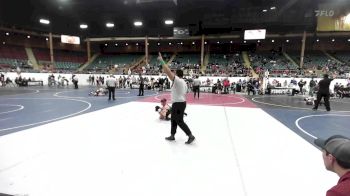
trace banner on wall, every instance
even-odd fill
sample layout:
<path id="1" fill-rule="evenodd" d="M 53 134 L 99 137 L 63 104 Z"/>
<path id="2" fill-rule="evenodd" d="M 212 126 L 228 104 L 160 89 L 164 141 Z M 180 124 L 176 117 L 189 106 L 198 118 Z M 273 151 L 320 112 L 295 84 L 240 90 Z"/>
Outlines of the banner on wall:
<path id="1" fill-rule="evenodd" d="M 61 42 L 63 43 L 72 44 L 79 45 L 80 43 L 80 38 L 76 36 L 62 35 L 61 36 Z"/>

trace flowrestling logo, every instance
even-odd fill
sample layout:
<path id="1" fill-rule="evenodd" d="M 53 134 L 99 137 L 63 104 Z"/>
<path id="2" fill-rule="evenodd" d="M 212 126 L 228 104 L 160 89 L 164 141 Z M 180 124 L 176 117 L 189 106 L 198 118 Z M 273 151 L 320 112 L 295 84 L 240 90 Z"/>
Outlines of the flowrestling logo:
<path id="1" fill-rule="evenodd" d="M 334 10 L 315 10 L 315 16 L 318 17 L 333 17 L 335 13 Z"/>

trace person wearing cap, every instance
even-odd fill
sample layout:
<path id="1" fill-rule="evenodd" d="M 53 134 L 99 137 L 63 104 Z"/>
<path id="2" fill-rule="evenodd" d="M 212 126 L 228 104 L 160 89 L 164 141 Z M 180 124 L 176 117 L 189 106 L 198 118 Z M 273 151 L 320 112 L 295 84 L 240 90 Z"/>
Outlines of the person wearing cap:
<path id="1" fill-rule="evenodd" d="M 317 110 L 318 108 L 318 106 L 322 98 L 324 98 L 324 101 L 327 112 L 331 110 L 329 101 L 330 97 L 330 95 L 329 88 L 331 83 L 333 79 L 334 78 L 330 79 L 328 75 L 329 74 L 324 74 L 324 78 L 318 83 L 318 87 L 317 98 L 314 105 L 313 110 Z"/>
<path id="2" fill-rule="evenodd" d="M 158 59 L 162 64 L 163 70 L 167 75 L 172 82 L 171 93 L 172 104 L 171 115 L 171 136 L 164 138 L 169 141 L 174 141 L 176 132 L 178 126 L 185 132 L 188 137 L 186 144 L 191 144 L 195 139 L 190 129 L 183 119 L 185 114 L 186 104 L 186 99 L 187 85 L 184 79 L 183 78 L 183 71 L 181 70 L 176 70 L 176 74 L 173 73 L 170 69 L 168 65 L 168 63 L 165 63 L 162 57 L 161 53 L 159 53 L 159 55 Z"/>
<path id="3" fill-rule="evenodd" d="M 340 178 L 337 185 L 336 185 L 327 191 L 326 196 L 350 196 L 350 139 L 346 137 L 340 135 L 336 135 L 326 139 L 317 139 L 313 142 L 322 149 L 322 153 L 324 164 L 327 170 L 331 171 L 337 174 Z"/>
<path id="4" fill-rule="evenodd" d="M 107 100 L 111 100 L 111 94 L 114 101 L 115 99 L 115 87 L 116 89 L 117 82 L 113 75 L 109 75 L 111 76 L 106 80 L 106 84 L 108 89 L 109 95 L 109 99 Z"/>

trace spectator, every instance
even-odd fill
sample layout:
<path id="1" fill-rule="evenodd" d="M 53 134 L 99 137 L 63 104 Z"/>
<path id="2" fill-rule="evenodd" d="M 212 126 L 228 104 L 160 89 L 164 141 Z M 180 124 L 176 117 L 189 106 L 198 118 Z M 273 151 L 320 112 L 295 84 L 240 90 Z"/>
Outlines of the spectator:
<path id="1" fill-rule="evenodd" d="M 305 94 L 303 92 L 303 88 L 306 83 L 307 82 L 302 80 L 304 79 L 302 79 L 298 82 L 299 90 L 300 94 Z"/>
<path id="2" fill-rule="evenodd" d="M 324 163 L 326 169 L 335 173 L 340 177 L 338 184 L 333 187 L 327 191 L 326 196 L 350 196 L 350 139 L 339 135 L 335 135 L 325 140 L 323 139 L 317 139 L 313 142 L 322 149 L 322 155 Z"/>
<path id="3" fill-rule="evenodd" d="M 78 77 L 75 75 L 72 76 L 72 81 L 74 85 L 74 88 L 77 89 L 78 89 Z"/>
<path id="4" fill-rule="evenodd" d="M 314 78 L 312 77 L 310 82 L 309 85 L 309 96 L 312 97 L 313 97 L 314 91 L 315 91 L 316 83 L 314 80 Z"/>

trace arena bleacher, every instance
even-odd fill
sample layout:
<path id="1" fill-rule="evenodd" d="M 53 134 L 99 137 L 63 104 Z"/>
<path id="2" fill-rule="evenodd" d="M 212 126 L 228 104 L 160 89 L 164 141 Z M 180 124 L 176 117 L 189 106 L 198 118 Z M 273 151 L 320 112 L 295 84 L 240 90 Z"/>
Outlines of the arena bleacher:
<path id="1" fill-rule="evenodd" d="M 13 46 L 5 45 L 0 45 L 0 66 L 4 68 L 8 68 L 25 67 L 27 68 L 31 66 L 28 65 L 28 58 L 24 49 L 24 47 Z"/>
<path id="2" fill-rule="evenodd" d="M 132 63 L 134 63 L 142 57 L 142 55 L 136 54 L 119 54 L 111 55 L 101 54 L 91 63 L 90 63 L 86 69 L 89 70 L 94 70 L 105 69 L 111 66 L 115 67 L 113 66 L 117 65 L 118 67 L 119 68 L 123 68 L 132 65 Z"/>
<path id="3" fill-rule="evenodd" d="M 75 70 L 84 63 L 85 63 L 87 59 L 85 53 L 75 51 L 55 50 L 54 53 L 54 58 L 56 69 L 61 70 L 69 70 L 73 71 Z M 35 56 L 37 60 L 40 65 L 46 65 L 46 66 L 51 64 L 50 51 L 47 49 L 37 48 L 33 48 L 35 49 L 32 49 Z"/>

